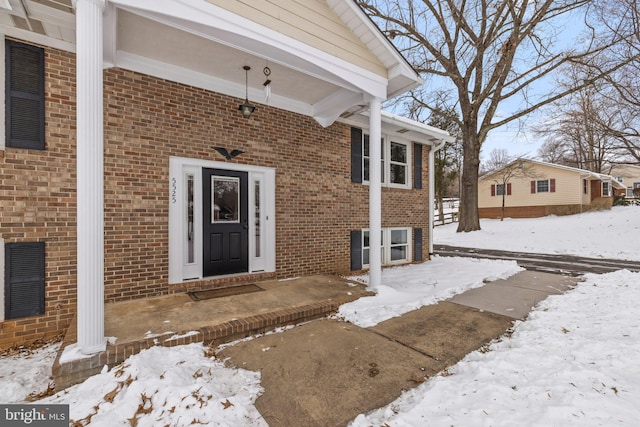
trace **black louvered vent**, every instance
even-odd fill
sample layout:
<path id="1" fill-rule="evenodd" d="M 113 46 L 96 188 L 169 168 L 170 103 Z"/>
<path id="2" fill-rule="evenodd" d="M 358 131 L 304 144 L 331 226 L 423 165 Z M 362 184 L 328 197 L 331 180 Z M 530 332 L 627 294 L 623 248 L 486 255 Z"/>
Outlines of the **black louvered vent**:
<path id="1" fill-rule="evenodd" d="M 363 153 L 362 136 L 363 134 L 361 129 L 357 128 L 351 128 L 351 181 L 355 183 L 363 183 L 362 166 Z"/>
<path id="2" fill-rule="evenodd" d="M 360 230 L 350 231 L 350 269 L 353 271 L 362 269 L 362 231 Z"/>
<path id="3" fill-rule="evenodd" d="M 423 259 L 423 251 L 422 246 L 423 232 L 422 228 L 414 228 L 414 261 L 422 261 Z"/>
<path id="4" fill-rule="evenodd" d="M 6 102 L 7 106 L 6 113 L 7 132 L 6 145 L 10 147 L 40 149 L 45 149 L 44 136 L 44 49 L 12 41 L 7 39 L 6 44 Z"/>
<path id="5" fill-rule="evenodd" d="M 5 319 L 11 319 L 44 314 L 45 260 L 45 242 L 40 242 L 18 243 L 6 243 L 5 248 Z"/>
<path id="6" fill-rule="evenodd" d="M 422 145 L 414 142 L 414 158 L 413 173 L 414 183 L 413 188 L 418 189 L 422 189 Z M 434 183 L 429 183 L 432 185 Z"/>

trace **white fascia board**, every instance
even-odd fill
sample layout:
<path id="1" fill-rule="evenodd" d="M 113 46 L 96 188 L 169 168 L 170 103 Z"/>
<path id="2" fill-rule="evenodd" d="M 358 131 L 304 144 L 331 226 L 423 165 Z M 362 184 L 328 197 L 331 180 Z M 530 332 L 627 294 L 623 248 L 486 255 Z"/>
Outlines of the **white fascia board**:
<path id="1" fill-rule="evenodd" d="M 145 74 L 223 94 L 241 99 L 245 99 L 245 85 L 218 79 L 213 76 L 188 69 L 143 57 L 118 50 L 115 63 L 118 67 Z M 308 104 L 278 95 L 271 95 L 268 105 L 285 110 L 309 116 L 313 115 L 313 108 Z M 254 88 L 249 88 L 249 98 L 252 103 L 259 105 L 258 99 L 264 99 L 264 91 Z"/>
<path id="2" fill-rule="evenodd" d="M 348 7 L 354 15 L 358 17 L 362 23 L 366 26 L 369 32 L 379 41 L 394 58 L 397 65 L 389 70 L 389 80 L 398 76 L 403 76 L 415 82 L 419 87 L 423 82 L 420 76 L 411 66 L 406 59 L 396 48 L 386 36 L 384 36 L 378 27 L 364 11 L 355 1 L 346 0 L 341 3 Z M 329 3 L 331 7 L 335 7 L 334 2 L 330 1 Z"/>
<path id="3" fill-rule="evenodd" d="M 452 142 L 456 139 L 445 131 L 419 122 L 384 111 L 381 112 L 382 130 L 388 135 L 393 135 L 399 138 L 431 146 L 436 143 L 447 142 Z M 363 111 L 348 118 L 339 118 L 338 121 L 347 124 L 360 127 L 364 129 L 368 129 L 369 111 Z M 407 129 L 409 131 L 400 135 L 395 128 Z"/>
<path id="4" fill-rule="evenodd" d="M 387 78 L 362 68 L 268 28 L 205 1 L 194 2 L 185 0 L 110 0 L 110 2 L 134 13 L 144 11 L 153 15 L 154 19 L 165 24 L 235 48 L 259 57 L 273 61 L 303 73 L 341 86 L 351 90 L 355 88 L 372 96 L 387 99 Z M 214 31 L 196 31 L 192 23 Z M 298 63 L 290 60 L 291 56 L 300 59 Z M 272 53 L 272 58 L 265 55 L 268 50 Z M 318 67 L 327 73 L 318 73 Z M 264 48 L 257 49 L 260 45 Z"/>
<path id="5" fill-rule="evenodd" d="M 42 35 L 37 33 L 5 25 L 0 25 L 0 33 L 12 37 L 36 44 L 46 46 L 68 52 L 75 53 L 76 49 L 75 43 L 71 43 Z"/>
<path id="6" fill-rule="evenodd" d="M 451 136 L 447 131 L 413 120 L 384 111 L 382 111 L 382 121 L 384 122 L 396 124 L 410 130 L 427 135 L 435 139 L 448 142 L 455 142 L 455 137 Z"/>

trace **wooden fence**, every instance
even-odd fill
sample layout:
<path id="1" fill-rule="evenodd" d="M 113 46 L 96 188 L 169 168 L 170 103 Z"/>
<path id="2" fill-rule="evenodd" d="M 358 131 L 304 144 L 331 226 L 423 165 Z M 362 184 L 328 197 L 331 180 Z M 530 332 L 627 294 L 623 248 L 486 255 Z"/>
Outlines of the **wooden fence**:
<path id="1" fill-rule="evenodd" d="M 434 221 L 433 225 L 436 226 L 442 225 L 455 222 L 458 222 L 458 213 L 457 211 L 455 212 L 451 212 L 443 213 L 443 218 L 441 221 L 440 215 L 437 213 L 434 214 Z"/>

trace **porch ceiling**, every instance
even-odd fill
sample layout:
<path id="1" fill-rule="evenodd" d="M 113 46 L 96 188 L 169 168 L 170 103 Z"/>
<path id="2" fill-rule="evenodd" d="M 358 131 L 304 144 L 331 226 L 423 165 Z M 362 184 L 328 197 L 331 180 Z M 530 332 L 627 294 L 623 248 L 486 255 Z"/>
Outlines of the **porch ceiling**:
<path id="1" fill-rule="evenodd" d="M 245 74 L 242 66 L 249 65 L 249 100 L 255 104 L 266 104 L 314 117 L 322 126 L 329 126 L 341 113 L 367 107 L 370 97 L 386 99 L 421 83 L 420 79 L 388 42 L 352 6 L 346 7 L 340 0 L 327 1 L 349 28 L 365 41 L 387 70 L 387 76 L 382 76 L 310 47 L 267 28 L 263 28 L 205 1 L 159 0 L 108 0 L 106 4 L 104 24 L 104 67 L 120 67 L 241 98 L 245 98 Z M 75 50 L 75 19 L 72 0 L 0 0 L 0 29 L 7 35 L 71 51 Z M 266 78 L 262 71 L 266 65 L 271 69 L 271 99 L 266 100 L 263 84 Z"/>

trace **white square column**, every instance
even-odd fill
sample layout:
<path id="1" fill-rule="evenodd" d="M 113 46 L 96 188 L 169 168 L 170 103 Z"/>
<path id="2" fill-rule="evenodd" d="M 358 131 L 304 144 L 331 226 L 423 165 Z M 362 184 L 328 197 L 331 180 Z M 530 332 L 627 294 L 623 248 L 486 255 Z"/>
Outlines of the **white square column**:
<path id="1" fill-rule="evenodd" d="M 378 98 L 374 98 L 370 100 L 369 130 L 370 134 L 369 145 L 369 154 L 370 158 L 369 165 L 369 286 L 375 288 L 381 285 L 382 262 L 381 255 L 381 239 L 382 211 L 381 190 L 382 168 L 381 163 L 382 159 L 381 152 L 382 147 L 381 138 L 381 104 L 382 100 Z"/>
<path id="2" fill-rule="evenodd" d="M 103 186 L 104 180 L 103 143 L 103 13 L 105 6 L 105 0 L 75 0 L 76 18 L 76 63 L 77 107 L 76 112 L 77 144 L 77 329 L 78 345 L 82 353 L 90 354 L 106 350 L 106 341 L 104 335 L 104 203 Z"/>

